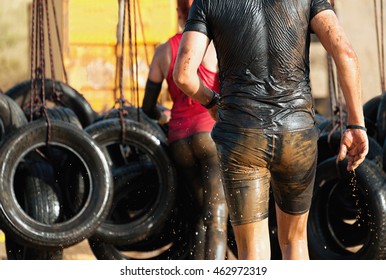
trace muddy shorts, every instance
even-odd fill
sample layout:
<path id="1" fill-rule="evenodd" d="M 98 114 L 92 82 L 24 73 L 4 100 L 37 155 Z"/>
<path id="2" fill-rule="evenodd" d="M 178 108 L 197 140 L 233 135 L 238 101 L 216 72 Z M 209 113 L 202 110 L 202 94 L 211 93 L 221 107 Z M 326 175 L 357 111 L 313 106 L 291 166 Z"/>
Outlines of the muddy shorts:
<path id="1" fill-rule="evenodd" d="M 259 221 L 268 217 L 268 211 L 270 187 L 272 187 L 273 196 L 278 207 L 283 211 L 289 214 L 303 214 L 309 210 L 311 202 L 316 169 L 317 155 L 317 141 L 319 137 L 319 131 L 315 126 L 314 128 L 292 132 L 269 133 L 255 130 L 232 132 L 217 128 L 213 138 L 216 142 L 221 165 L 223 182 L 231 223 L 237 225 Z"/>

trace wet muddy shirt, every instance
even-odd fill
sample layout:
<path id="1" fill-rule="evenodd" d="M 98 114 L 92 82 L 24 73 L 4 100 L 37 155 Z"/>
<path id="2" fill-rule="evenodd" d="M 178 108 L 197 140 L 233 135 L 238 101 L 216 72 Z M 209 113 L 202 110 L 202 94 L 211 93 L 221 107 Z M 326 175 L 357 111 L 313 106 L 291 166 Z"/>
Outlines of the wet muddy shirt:
<path id="1" fill-rule="evenodd" d="M 330 4 L 325 0 L 195 0 L 191 8 L 188 20 L 184 31 L 197 31 L 205 34 L 214 42 L 219 60 L 221 92 L 222 99 L 219 105 L 219 120 L 216 125 L 228 129 L 263 129 L 267 131 L 286 131 L 309 128 L 314 125 L 314 111 L 310 85 L 309 70 L 310 20 L 318 13 L 327 9 L 332 9 Z"/>

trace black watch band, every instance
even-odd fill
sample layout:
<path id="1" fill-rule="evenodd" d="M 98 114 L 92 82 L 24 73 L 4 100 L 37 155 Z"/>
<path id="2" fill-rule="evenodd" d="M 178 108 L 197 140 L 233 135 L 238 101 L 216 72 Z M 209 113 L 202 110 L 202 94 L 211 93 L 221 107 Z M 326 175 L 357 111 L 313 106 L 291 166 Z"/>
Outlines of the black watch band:
<path id="1" fill-rule="evenodd" d="M 367 131 L 367 128 L 363 126 L 359 125 L 348 125 L 347 124 L 346 129 L 359 129 L 365 131 Z"/>
<path id="2" fill-rule="evenodd" d="M 201 105 L 207 109 L 209 109 L 213 107 L 218 104 L 219 98 L 220 98 L 219 94 L 212 90 L 213 94 L 213 96 L 211 100 L 205 105 Z"/>

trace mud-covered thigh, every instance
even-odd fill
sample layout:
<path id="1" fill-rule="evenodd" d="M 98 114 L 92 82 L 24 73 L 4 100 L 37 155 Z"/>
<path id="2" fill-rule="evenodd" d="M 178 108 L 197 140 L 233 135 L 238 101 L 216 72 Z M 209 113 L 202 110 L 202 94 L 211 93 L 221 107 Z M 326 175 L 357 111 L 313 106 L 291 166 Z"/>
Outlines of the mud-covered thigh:
<path id="1" fill-rule="evenodd" d="M 317 140 L 320 134 L 316 128 L 299 131 L 269 134 L 252 131 L 240 133 L 234 133 L 227 131 L 216 132 L 215 139 L 220 161 L 225 192 L 232 224 L 243 224 L 262 220 L 268 216 L 269 189 L 272 185 L 275 200 L 282 211 L 291 214 L 300 214 L 306 212 L 310 206 L 316 167 L 317 149 Z"/>

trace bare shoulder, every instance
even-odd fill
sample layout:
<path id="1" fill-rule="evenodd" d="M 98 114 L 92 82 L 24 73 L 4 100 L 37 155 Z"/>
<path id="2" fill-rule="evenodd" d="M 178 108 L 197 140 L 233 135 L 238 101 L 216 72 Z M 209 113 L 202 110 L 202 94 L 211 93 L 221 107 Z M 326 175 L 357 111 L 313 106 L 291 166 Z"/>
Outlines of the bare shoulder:
<path id="1" fill-rule="evenodd" d="M 171 60 L 171 48 L 169 42 L 164 42 L 156 47 L 152 61 L 151 68 L 153 68 L 153 70 L 158 69 L 159 69 L 158 72 L 161 71 L 163 77 L 166 77 L 170 66 Z"/>
<path id="2" fill-rule="evenodd" d="M 170 65 L 171 53 L 171 48 L 169 42 L 165 42 L 159 45 L 155 48 L 154 59 L 156 59 L 162 63 L 169 63 Z"/>

